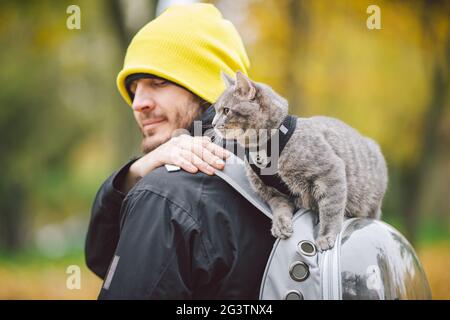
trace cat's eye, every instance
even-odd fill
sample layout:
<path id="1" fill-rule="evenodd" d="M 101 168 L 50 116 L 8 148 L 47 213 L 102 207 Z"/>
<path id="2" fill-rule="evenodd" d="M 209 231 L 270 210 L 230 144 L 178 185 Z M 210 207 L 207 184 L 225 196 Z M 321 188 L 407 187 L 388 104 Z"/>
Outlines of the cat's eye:
<path id="1" fill-rule="evenodd" d="M 229 113 L 230 109 L 228 108 L 223 108 L 223 114 L 226 115 Z"/>

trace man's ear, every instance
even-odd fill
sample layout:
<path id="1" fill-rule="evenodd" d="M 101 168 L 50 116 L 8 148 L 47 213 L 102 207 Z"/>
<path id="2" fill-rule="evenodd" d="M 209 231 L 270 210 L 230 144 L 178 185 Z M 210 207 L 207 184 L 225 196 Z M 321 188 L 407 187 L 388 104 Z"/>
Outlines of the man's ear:
<path id="1" fill-rule="evenodd" d="M 256 88 L 254 84 L 246 75 L 239 71 L 237 71 L 236 76 L 236 92 L 240 97 L 245 99 L 250 100 L 254 99 L 256 94 Z"/>
<path id="2" fill-rule="evenodd" d="M 221 77 L 227 89 L 228 88 L 234 85 L 235 83 L 234 79 L 226 73 L 223 71 L 221 71 Z"/>

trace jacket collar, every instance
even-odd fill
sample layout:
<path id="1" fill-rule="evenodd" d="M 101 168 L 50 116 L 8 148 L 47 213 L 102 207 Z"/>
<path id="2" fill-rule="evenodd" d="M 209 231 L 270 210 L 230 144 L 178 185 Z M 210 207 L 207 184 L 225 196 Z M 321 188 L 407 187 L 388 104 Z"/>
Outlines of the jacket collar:
<path id="1" fill-rule="evenodd" d="M 201 121 L 202 130 L 202 134 L 203 134 L 209 129 L 213 129 L 212 122 L 215 115 L 215 110 L 213 105 L 212 105 L 206 109 L 199 117 L 199 118 L 194 121 Z M 194 127 L 195 123 L 193 123 L 190 128 L 189 131 L 191 135 L 194 135 Z"/>

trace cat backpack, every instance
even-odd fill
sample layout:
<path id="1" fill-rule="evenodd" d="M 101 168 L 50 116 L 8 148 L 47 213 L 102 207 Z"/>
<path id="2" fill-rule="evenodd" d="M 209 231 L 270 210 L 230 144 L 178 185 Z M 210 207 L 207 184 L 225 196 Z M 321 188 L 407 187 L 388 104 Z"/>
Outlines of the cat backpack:
<path id="1" fill-rule="evenodd" d="M 430 289 L 420 262 L 413 248 L 399 232 L 389 225 L 381 221 L 365 218 L 354 218 L 346 220 L 333 248 L 321 253 L 317 251 L 314 242 L 318 229 L 318 215 L 310 210 L 300 209 L 293 217 L 293 235 L 285 240 L 277 239 L 270 254 L 261 283 L 259 298 L 263 300 L 277 300 L 328 299 L 332 300 L 351 299 L 391 300 L 398 299 L 431 299 Z M 269 207 L 253 190 L 246 176 L 243 161 L 232 154 L 223 170 L 215 173 L 229 184 L 271 220 L 271 212 Z"/>

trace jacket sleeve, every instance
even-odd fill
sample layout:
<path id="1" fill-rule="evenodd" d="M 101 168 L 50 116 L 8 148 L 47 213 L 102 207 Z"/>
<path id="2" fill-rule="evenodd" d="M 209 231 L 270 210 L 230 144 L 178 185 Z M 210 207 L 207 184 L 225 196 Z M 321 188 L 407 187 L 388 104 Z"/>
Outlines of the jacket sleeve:
<path id="1" fill-rule="evenodd" d="M 122 210 L 124 215 L 120 238 L 115 255 L 116 264 L 110 268 L 99 297 L 101 299 L 195 299 L 196 288 L 210 281 L 210 261 L 199 226 L 189 211 L 183 206 L 168 199 L 164 194 L 147 190 L 135 191 L 125 199 Z"/>
<path id="2" fill-rule="evenodd" d="M 109 177 L 102 185 L 97 193 L 92 207 L 91 214 L 85 245 L 85 257 L 87 266 L 99 277 L 104 278 L 118 242 L 120 229 L 120 212 L 123 201 L 126 195 L 120 191 L 116 186 L 120 183 L 127 173 L 131 164 L 138 159 L 133 159 Z"/>

